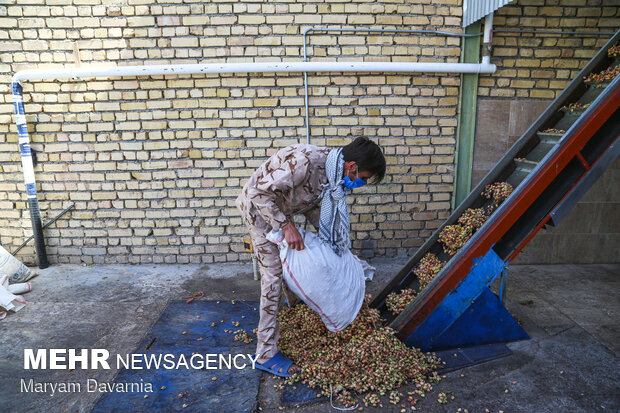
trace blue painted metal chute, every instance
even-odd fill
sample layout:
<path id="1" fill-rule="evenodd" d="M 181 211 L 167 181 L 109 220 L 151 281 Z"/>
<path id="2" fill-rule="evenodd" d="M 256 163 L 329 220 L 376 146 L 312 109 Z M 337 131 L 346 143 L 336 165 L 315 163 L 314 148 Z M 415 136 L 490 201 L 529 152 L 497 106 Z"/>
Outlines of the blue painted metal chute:
<path id="1" fill-rule="evenodd" d="M 476 346 L 517 340 L 528 339 L 528 335 L 504 307 L 498 297 L 488 288 L 493 282 L 504 270 L 507 265 L 491 248 L 484 256 L 475 260 L 470 272 L 461 283 L 444 298 L 439 306 L 410 334 L 403 341 L 408 345 L 418 347 L 425 351 L 433 351 L 461 347 Z"/>

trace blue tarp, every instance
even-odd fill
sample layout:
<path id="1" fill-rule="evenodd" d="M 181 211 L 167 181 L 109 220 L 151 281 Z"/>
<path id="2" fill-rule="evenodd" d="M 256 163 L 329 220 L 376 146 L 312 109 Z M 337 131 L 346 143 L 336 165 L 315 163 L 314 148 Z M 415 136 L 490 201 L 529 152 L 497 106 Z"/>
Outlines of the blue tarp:
<path id="1" fill-rule="evenodd" d="M 113 382 L 123 383 L 152 383 L 153 392 L 106 392 L 96 403 L 93 412 L 147 412 L 159 411 L 206 412 L 250 412 L 256 409 L 261 372 L 250 367 L 243 369 L 229 369 L 224 364 L 222 369 L 187 369 L 183 367 L 176 369 L 126 369 L 121 369 Z M 215 354 L 216 363 L 209 366 L 219 367 L 217 361 L 222 354 L 224 360 L 238 354 L 237 365 L 250 362 L 247 355 L 254 355 L 256 342 L 252 331 L 258 324 L 258 302 L 250 301 L 228 301 L 214 302 L 197 300 L 189 304 L 184 301 L 171 301 L 151 329 L 139 343 L 133 354 L 160 355 L 170 354 L 176 365 L 184 354 L 187 360 L 195 353 L 203 356 L 194 358 L 194 366 L 199 367 L 209 354 Z M 243 328 L 254 341 L 246 344 L 241 341 L 235 341 L 233 332 Z M 110 358 L 116 366 L 116 354 Z M 234 326 L 232 322 L 238 322 L 240 326 Z"/>

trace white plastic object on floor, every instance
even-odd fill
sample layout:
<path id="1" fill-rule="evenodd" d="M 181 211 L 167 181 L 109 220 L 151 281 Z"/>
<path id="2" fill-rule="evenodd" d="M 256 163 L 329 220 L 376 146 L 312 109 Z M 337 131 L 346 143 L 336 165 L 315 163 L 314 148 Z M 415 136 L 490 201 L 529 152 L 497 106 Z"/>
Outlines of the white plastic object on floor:
<path id="1" fill-rule="evenodd" d="M 38 274 L 27 267 L 16 258 L 11 255 L 11 254 L 0 245 L 0 274 L 6 274 L 8 277 L 9 284 L 25 282 Z"/>
<path id="2" fill-rule="evenodd" d="M 25 306 L 26 303 L 22 296 L 13 294 L 8 290 L 9 285 L 8 276 L 6 275 L 0 275 L 0 308 L 3 308 L 4 310 L 0 309 L 0 321 L 6 317 L 8 311 L 18 311 Z"/>
<path id="3" fill-rule="evenodd" d="M 371 279 L 376 269 L 354 255 L 350 251 L 346 251 L 341 257 L 335 254 L 331 247 L 325 243 L 316 235 L 301 228 L 297 228 L 304 241 L 304 249 L 300 251 L 290 248 L 286 242 L 283 230 L 271 231 L 267 236 L 268 240 L 278 245 L 283 269 L 283 278 L 289 289 L 307 304 L 311 308 L 319 314 L 328 330 L 335 332 L 341 331 L 354 321 L 363 303 L 365 294 L 365 279 Z"/>
<path id="4" fill-rule="evenodd" d="M 23 283 L 17 283 L 8 285 L 7 289 L 10 293 L 15 294 L 21 294 L 26 293 L 31 291 L 31 283 L 27 282 Z"/>

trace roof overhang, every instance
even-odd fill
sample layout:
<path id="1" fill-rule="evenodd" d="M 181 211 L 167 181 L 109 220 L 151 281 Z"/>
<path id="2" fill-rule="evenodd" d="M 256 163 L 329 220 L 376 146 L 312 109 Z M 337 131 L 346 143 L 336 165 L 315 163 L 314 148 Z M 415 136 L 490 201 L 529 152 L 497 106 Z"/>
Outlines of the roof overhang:
<path id="1" fill-rule="evenodd" d="M 462 27 L 466 27 L 498 9 L 515 0 L 464 0 L 463 7 L 463 14 Z"/>

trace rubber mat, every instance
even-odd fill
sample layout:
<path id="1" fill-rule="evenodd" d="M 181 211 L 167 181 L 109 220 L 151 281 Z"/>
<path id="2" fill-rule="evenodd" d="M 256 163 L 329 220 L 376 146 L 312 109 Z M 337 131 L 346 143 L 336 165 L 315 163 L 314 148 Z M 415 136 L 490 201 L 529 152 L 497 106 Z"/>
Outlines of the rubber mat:
<path id="1" fill-rule="evenodd" d="M 256 341 L 252 331 L 258 324 L 258 301 L 227 301 L 215 302 L 196 300 L 188 305 L 185 301 L 170 301 L 157 321 L 139 343 L 132 355 L 111 355 L 110 359 L 116 364 L 116 357 L 129 358 L 158 357 L 162 354 L 162 360 L 174 360 L 165 367 L 163 362 L 156 369 L 152 364 L 149 369 L 122 368 L 114 379 L 114 384 L 136 383 L 142 389 L 146 388 L 146 383 L 151 383 L 153 391 L 107 392 L 96 402 L 93 412 L 152 412 L 156 411 L 209 412 L 252 412 L 256 410 L 261 371 L 253 369 L 249 356 L 254 357 Z M 243 328 L 254 341 L 247 343 L 234 340 L 235 332 Z M 180 363 L 184 356 L 189 368 Z M 189 362 L 194 355 L 194 363 Z"/>
<path id="2" fill-rule="evenodd" d="M 328 397 L 318 396 L 322 390 L 318 389 L 311 389 L 305 384 L 299 382 L 292 385 L 286 384 L 281 394 L 281 406 L 286 408 L 299 407 L 317 403 L 321 403 L 329 401 Z"/>

